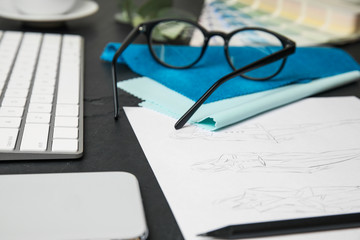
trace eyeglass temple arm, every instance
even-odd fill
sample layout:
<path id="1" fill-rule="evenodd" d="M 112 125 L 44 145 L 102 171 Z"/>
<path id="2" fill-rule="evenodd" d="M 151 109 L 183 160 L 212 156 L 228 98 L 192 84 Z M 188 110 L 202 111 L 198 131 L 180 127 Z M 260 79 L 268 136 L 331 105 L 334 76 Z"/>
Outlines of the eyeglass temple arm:
<path id="1" fill-rule="evenodd" d="M 139 34 L 141 32 L 140 27 L 142 26 L 138 26 L 132 30 L 123 42 L 120 47 L 116 52 L 112 60 L 112 72 L 113 84 L 112 82 L 113 87 L 114 105 L 114 118 L 118 120 L 119 112 L 119 105 L 117 88 L 116 83 L 117 85 L 117 75 L 116 64 L 119 57 L 122 53 L 135 39 Z"/>
<path id="2" fill-rule="evenodd" d="M 185 124 L 208 98 L 215 90 L 225 82 L 235 77 L 245 73 L 276 61 L 281 59 L 294 52 L 295 50 L 295 46 L 291 46 L 280 51 L 272 54 L 254 62 L 227 75 L 223 77 L 213 84 L 206 92 L 175 124 L 175 129 L 181 129 Z"/>

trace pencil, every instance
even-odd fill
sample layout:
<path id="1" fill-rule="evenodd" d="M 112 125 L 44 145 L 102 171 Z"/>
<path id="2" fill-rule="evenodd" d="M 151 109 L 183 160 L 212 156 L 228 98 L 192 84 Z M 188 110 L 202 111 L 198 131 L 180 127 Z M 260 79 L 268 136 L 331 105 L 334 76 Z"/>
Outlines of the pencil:
<path id="1" fill-rule="evenodd" d="M 231 225 L 201 234 L 197 236 L 204 236 L 216 238 L 231 239 L 253 238 L 260 237 L 289 234 L 310 232 L 341 229 L 360 227 L 360 213 L 351 213 L 349 214 L 344 214 L 315 217 L 304 218 L 283 220 L 275 221 L 252 223 L 247 224 Z"/>

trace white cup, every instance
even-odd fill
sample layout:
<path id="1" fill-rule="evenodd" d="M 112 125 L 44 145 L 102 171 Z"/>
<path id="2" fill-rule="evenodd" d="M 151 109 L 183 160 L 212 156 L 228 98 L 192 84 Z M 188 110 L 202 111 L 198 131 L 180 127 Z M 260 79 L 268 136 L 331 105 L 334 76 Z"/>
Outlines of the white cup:
<path id="1" fill-rule="evenodd" d="M 19 12 L 29 15 L 59 15 L 64 14 L 70 11 L 78 0 L 14 0 L 15 7 L 16 7 Z"/>

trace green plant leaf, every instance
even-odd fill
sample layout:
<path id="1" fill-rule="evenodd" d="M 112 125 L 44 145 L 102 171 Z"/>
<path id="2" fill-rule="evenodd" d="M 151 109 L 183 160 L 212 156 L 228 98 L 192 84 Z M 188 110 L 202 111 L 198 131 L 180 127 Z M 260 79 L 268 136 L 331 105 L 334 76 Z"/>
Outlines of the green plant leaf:
<path id="1" fill-rule="evenodd" d="M 123 12 L 116 13 L 114 17 L 116 21 L 120 22 L 121 23 L 126 23 L 131 24 L 131 21 L 126 11 L 121 11 Z"/>
<path id="2" fill-rule="evenodd" d="M 139 15 L 140 15 L 144 18 L 149 19 L 154 19 L 158 13 L 160 11 L 165 8 L 171 7 L 172 5 L 172 0 L 149 0 L 142 5 L 141 5 L 138 11 Z"/>
<path id="3" fill-rule="evenodd" d="M 124 23 L 130 24 L 136 26 L 143 22 L 155 19 L 164 18 L 182 18 L 196 20 L 196 17 L 190 13 L 183 10 L 177 9 L 172 7 L 172 0 L 149 0 L 144 3 L 140 6 L 135 4 L 134 0 L 118 0 L 118 5 L 120 12 L 114 15 L 115 20 Z M 161 38 L 160 33 L 158 38 Z"/>
<path id="4" fill-rule="evenodd" d="M 148 20 L 137 14 L 136 14 L 133 19 L 132 24 L 134 27 L 137 26 L 142 23 L 148 21 Z"/>
<path id="5" fill-rule="evenodd" d="M 136 17 L 139 7 L 132 1 L 134 0 L 118 0 L 118 7 L 120 10 L 120 12 L 115 15 L 115 19 L 121 22 L 126 23 L 132 23 L 134 18 Z"/>
<path id="6" fill-rule="evenodd" d="M 196 18 L 193 14 L 192 14 L 189 12 L 171 7 L 167 7 L 169 8 L 164 8 L 158 11 L 156 18 L 180 18 L 194 20 L 195 22 Z"/>

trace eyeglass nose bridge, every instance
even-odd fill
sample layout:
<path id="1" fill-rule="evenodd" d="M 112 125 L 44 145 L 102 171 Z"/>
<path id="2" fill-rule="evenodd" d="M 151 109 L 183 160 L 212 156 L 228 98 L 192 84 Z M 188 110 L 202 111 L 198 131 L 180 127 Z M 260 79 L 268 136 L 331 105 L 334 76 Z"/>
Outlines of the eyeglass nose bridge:
<path id="1" fill-rule="evenodd" d="M 213 32 L 208 32 L 206 38 L 206 47 L 207 47 L 209 43 L 211 38 L 217 36 L 221 37 L 222 38 L 224 42 L 223 47 L 224 45 L 224 51 L 225 57 L 231 68 L 233 68 L 235 71 L 235 67 L 232 65 L 231 60 L 229 55 L 228 50 L 229 41 L 231 36 L 229 34 L 219 31 L 211 31 Z"/>
<path id="2" fill-rule="evenodd" d="M 209 32 L 207 36 L 207 41 L 210 41 L 211 38 L 217 36 L 221 37 L 224 41 L 224 43 L 225 45 L 228 40 L 228 35 L 226 33 L 218 31 L 211 31 L 213 32 Z"/>

